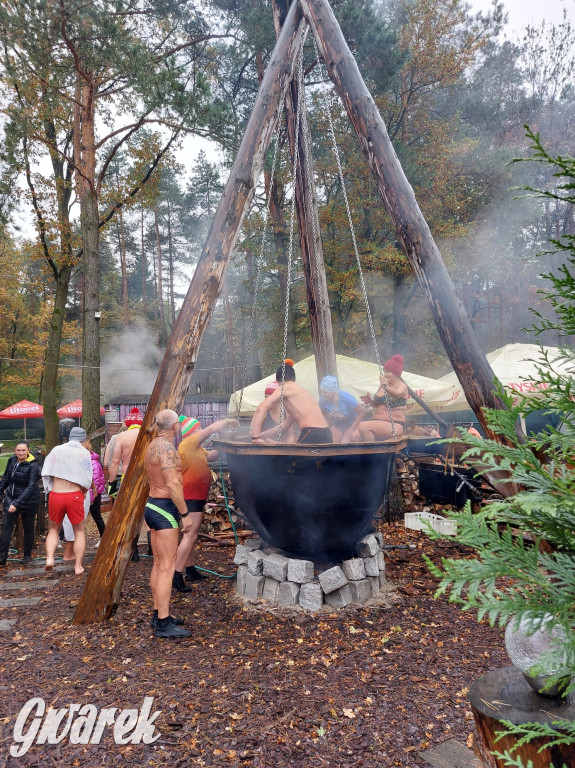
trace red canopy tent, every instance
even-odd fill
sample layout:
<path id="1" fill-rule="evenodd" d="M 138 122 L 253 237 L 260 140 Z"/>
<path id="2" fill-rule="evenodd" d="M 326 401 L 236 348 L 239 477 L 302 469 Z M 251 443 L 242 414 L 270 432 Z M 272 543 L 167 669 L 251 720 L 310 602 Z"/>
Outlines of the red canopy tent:
<path id="1" fill-rule="evenodd" d="M 16 419 L 23 418 L 24 422 L 24 437 L 26 440 L 26 422 L 27 418 L 43 418 L 43 409 L 42 405 L 25 400 L 22 400 L 15 404 L 8 407 L 0 412 L 0 419 Z"/>
<path id="2" fill-rule="evenodd" d="M 78 399 L 64 406 L 57 410 L 57 413 L 60 418 L 68 417 L 75 418 L 80 418 L 82 415 L 82 399 Z M 105 411 L 103 407 L 100 407 L 100 414 L 105 416 Z"/>

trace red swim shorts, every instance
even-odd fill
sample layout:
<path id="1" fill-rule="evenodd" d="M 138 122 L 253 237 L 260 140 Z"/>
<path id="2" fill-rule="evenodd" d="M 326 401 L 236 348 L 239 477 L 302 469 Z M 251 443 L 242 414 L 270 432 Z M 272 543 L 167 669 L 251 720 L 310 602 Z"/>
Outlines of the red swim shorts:
<path id="1" fill-rule="evenodd" d="M 64 493 L 51 491 L 49 495 L 48 500 L 48 515 L 50 520 L 58 524 L 61 524 L 66 513 L 72 525 L 76 525 L 80 523 L 85 519 L 84 514 L 84 493 L 77 491 Z"/>

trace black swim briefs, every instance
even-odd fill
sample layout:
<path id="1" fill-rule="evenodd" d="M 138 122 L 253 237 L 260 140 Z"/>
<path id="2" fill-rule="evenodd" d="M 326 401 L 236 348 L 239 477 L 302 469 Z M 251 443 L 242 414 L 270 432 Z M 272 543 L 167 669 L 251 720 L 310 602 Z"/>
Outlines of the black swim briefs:
<path id="1" fill-rule="evenodd" d="M 312 428 L 302 428 L 300 435 L 297 441 L 300 444 L 320 444 L 333 443 L 333 437 L 331 431 L 328 427 L 318 428 L 310 427 Z"/>
<path id="2" fill-rule="evenodd" d="M 155 530 L 169 529 L 173 528 L 177 529 L 179 526 L 180 515 L 176 506 L 170 498 L 157 498 L 149 497 L 146 503 L 144 519 L 150 529 Z"/>

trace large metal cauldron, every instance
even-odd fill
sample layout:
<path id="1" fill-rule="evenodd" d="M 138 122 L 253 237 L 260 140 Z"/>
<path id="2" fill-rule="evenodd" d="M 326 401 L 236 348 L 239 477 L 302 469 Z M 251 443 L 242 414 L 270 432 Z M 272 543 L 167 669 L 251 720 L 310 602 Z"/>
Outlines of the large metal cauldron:
<path id="1" fill-rule="evenodd" d="M 266 542 L 294 556 L 330 562 L 353 556 L 355 544 L 367 531 L 375 513 L 386 497 L 395 453 L 407 446 L 406 438 L 393 441 L 344 445 L 306 445 L 248 444 L 235 441 L 214 441 L 214 446 L 226 454 L 236 501 L 249 523 Z"/>

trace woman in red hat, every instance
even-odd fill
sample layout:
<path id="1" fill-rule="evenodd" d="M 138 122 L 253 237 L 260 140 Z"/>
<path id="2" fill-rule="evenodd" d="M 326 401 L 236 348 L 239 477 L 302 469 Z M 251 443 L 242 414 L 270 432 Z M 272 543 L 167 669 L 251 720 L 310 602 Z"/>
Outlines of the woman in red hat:
<path id="1" fill-rule="evenodd" d="M 368 393 L 362 400 L 373 407 L 373 415 L 371 420 L 361 422 L 356 433 L 352 439 L 358 442 L 380 442 L 394 437 L 399 437 L 403 434 L 405 421 L 408 392 L 407 386 L 401 378 L 403 371 L 403 356 L 395 354 L 383 364 L 383 373 L 380 377 L 380 387 L 373 397 Z"/>

